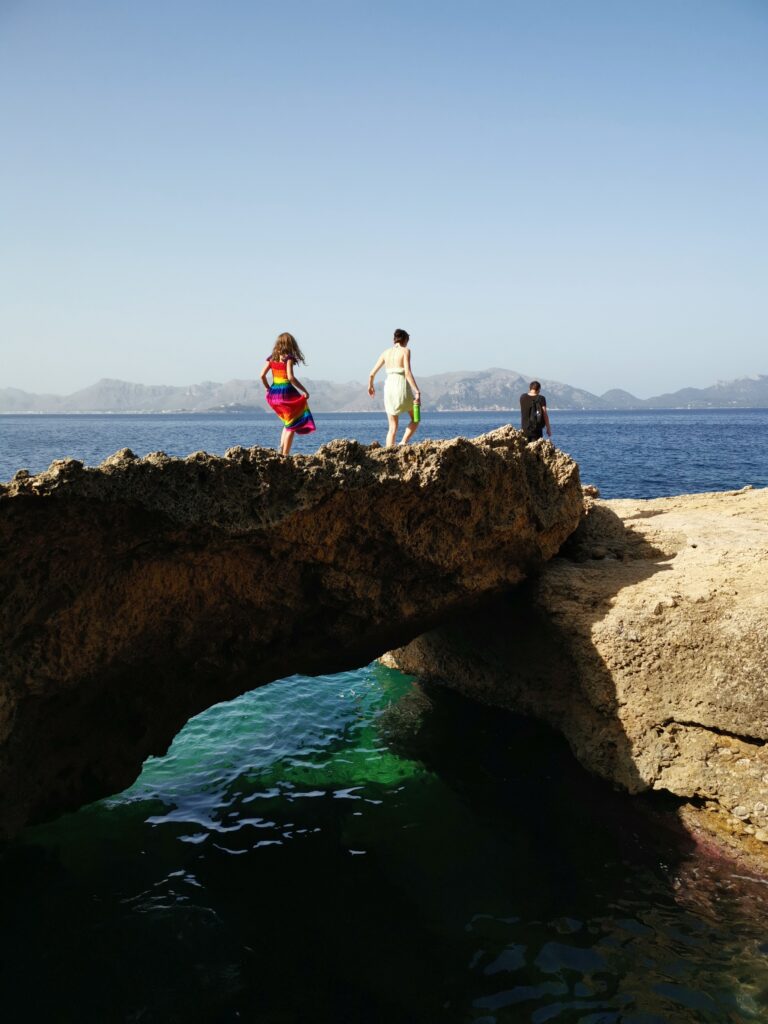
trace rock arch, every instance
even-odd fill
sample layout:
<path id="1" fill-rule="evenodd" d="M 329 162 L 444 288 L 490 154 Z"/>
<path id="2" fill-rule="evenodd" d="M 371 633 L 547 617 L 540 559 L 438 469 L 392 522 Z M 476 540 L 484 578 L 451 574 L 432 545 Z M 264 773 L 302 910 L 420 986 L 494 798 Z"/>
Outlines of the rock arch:
<path id="1" fill-rule="evenodd" d="M 544 441 L 526 447 L 520 432 L 506 426 L 474 440 L 428 441 L 399 450 L 335 440 L 313 455 L 286 459 L 268 450 L 236 448 L 219 457 L 200 452 L 178 460 L 157 452 L 139 460 L 127 448 L 91 469 L 74 460 L 58 461 L 37 477 L 20 472 L 0 492 L 0 835 L 129 786 L 149 754 L 162 754 L 185 721 L 208 706 L 293 672 L 324 673 L 354 667 L 411 640 L 447 615 L 515 584 L 553 555 L 578 524 L 583 506 L 577 464 Z"/>

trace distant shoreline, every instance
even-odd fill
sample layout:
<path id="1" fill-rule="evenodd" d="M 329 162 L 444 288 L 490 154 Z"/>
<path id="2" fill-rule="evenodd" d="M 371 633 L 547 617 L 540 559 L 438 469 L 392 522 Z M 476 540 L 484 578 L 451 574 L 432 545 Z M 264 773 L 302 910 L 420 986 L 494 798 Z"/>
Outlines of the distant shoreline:
<path id="1" fill-rule="evenodd" d="M 186 386 L 141 384 L 104 377 L 94 384 L 67 395 L 35 394 L 15 388 L 0 388 L 0 415 L 196 415 L 269 416 L 261 381 L 237 378 L 224 382 L 209 381 Z M 618 387 L 599 394 L 562 382 L 542 378 L 542 390 L 551 411 L 625 412 L 667 410 L 768 408 L 768 374 L 759 374 L 730 381 L 721 381 L 707 388 L 687 388 L 642 399 Z M 424 410 L 454 413 L 518 412 L 520 396 L 528 391 L 530 378 L 513 370 L 491 368 L 477 371 L 458 371 L 418 377 Z M 342 383 L 305 378 L 313 414 L 355 414 L 384 411 L 381 388 L 372 400 L 365 386 L 350 380 Z"/>

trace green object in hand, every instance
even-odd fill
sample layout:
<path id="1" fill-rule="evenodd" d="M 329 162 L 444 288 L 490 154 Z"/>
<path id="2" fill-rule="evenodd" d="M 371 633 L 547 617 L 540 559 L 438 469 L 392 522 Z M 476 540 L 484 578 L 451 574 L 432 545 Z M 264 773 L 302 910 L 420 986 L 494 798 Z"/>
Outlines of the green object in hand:
<path id="1" fill-rule="evenodd" d="M 414 401 L 413 406 L 413 421 L 416 423 L 420 422 L 420 402 Z"/>

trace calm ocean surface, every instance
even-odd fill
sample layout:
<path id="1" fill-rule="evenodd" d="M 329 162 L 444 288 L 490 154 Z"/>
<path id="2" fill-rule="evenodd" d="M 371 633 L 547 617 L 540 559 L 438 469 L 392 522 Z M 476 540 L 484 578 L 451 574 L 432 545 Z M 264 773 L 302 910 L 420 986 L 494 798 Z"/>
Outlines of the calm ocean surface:
<path id="1" fill-rule="evenodd" d="M 582 482 L 598 484 L 603 497 L 647 497 L 696 491 L 734 489 L 748 484 L 768 486 L 768 409 L 621 413 L 552 412 L 553 442 L 580 463 Z M 0 416 L 0 480 L 7 480 L 20 467 L 35 473 L 47 468 L 53 458 L 76 457 L 93 466 L 122 447 L 130 447 L 139 457 L 157 449 L 179 457 L 201 449 L 218 455 L 234 445 L 278 447 L 279 427 L 274 416 L 85 415 L 81 416 Z M 317 414 L 317 432 L 295 440 L 294 454 L 308 453 L 335 438 L 354 438 L 362 442 L 384 441 L 386 420 L 383 414 Z M 518 426 L 519 413 L 426 413 L 416 438 L 473 437 L 510 422 Z"/>
<path id="2" fill-rule="evenodd" d="M 582 771 L 560 739 L 541 727 L 432 688 L 423 693 L 410 678 L 375 664 L 332 677 L 291 677 L 210 709 L 186 725 L 164 758 L 151 759 L 131 789 L 21 835 L 0 858 L 0 1004 L 8 1021 L 92 1024 L 224 1024 L 239 1021 L 267 1024 L 466 1024 L 683 1024 L 768 1021 L 767 885 L 658 835 L 633 802 Z M 656 495 L 768 485 L 768 411 L 624 414 L 553 413 L 554 441 L 580 461 L 583 481 L 598 484 L 604 497 Z M 121 447 L 174 454 L 277 442 L 277 423 L 266 417 L 115 416 L 43 417 L 0 417 L 0 480 L 22 467 L 39 472 L 55 458 L 73 456 L 93 465 Z M 304 453 L 337 436 L 383 440 L 383 416 L 320 416 L 315 436 L 297 439 L 295 451 Z M 426 418 L 421 437 L 473 436 L 506 422 L 504 414 L 443 414 Z"/>

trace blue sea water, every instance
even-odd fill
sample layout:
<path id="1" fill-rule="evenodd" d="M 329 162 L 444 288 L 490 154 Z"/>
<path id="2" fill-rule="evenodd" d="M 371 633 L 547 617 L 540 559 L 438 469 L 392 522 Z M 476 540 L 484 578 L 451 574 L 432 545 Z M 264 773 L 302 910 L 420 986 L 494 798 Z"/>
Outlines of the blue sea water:
<path id="1" fill-rule="evenodd" d="M 767 886 L 707 857 L 641 814 L 644 800 L 628 798 L 584 773 L 560 739 L 535 723 L 472 704 L 374 663 L 336 676 L 281 680 L 210 709 L 187 724 L 164 757 L 151 759 L 131 789 L 22 834 L 0 858 L 0 1004 L 9 1020 L 88 1024 L 206 1022 L 418 1024 L 546 1024 L 729 1024 L 768 1020 Z M 768 413 L 553 414 L 556 442 L 580 461 L 583 480 L 597 484 L 605 496 L 643 496 L 767 484 Z M 277 441 L 275 423 L 258 417 L 87 417 L 2 417 L 0 478 L 69 455 L 93 464 L 120 447 L 177 454 Z M 319 416 L 317 435 L 297 439 L 296 450 L 308 451 L 337 435 L 382 440 L 382 417 Z M 422 436 L 476 435 L 505 421 L 504 415 L 445 415 L 427 419 Z"/>
<path id="2" fill-rule="evenodd" d="M 696 491 L 735 489 L 745 485 L 768 486 L 768 409 L 750 410 L 679 410 L 668 412 L 552 412 L 553 442 L 580 463 L 582 481 L 597 484 L 603 497 L 647 497 Z M 0 416 L 0 480 L 7 480 L 20 467 L 36 473 L 46 468 L 53 458 L 76 457 L 93 466 L 122 447 L 130 447 L 139 457 L 157 449 L 179 457 L 201 449 L 217 455 L 236 445 L 277 447 L 280 429 L 276 418 L 254 415 L 169 415 Z M 296 438 L 294 454 L 310 453 L 336 437 L 354 438 L 364 443 L 384 441 L 386 420 L 382 414 L 318 414 L 316 433 Z M 519 412 L 425 414 L 417 439 L 437 439 L 481 434 L 507 423 L 518 425 Z"/>

